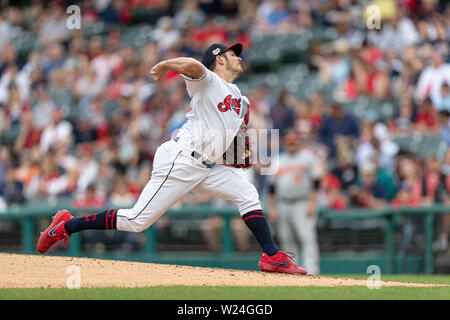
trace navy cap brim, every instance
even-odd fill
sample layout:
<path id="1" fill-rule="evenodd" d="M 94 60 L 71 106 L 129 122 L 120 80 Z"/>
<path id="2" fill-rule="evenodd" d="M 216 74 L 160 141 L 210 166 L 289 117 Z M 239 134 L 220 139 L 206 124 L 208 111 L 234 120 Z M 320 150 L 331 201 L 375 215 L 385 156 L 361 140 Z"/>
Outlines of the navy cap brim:
<path id="1" fill-rule="evenodd" d="M 221 53 L 228 51 L 229 50 L 233 50 L 236 55 L 236 56 L 240 56 L 241 52 L 242 54 L 243 47 L 241 43 L 237 43 L 235 44 L 231 46 L 230 46 Z"/>

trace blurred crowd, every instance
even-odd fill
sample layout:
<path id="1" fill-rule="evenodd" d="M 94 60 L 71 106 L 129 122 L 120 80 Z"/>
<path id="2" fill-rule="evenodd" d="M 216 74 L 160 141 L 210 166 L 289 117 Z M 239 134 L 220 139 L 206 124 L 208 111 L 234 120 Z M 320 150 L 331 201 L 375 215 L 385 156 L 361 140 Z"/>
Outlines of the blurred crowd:
<path id="1" fill-rule="evenodd" d="M 331 101 L 319 90 L 306 99 L 301 99 L 284 90 L 276 90 L 263 86 L 246 92 L 252 105 L 251 127 L 279 129 L 281 136 L 292 128 L 299 133 L 305 145 L 321 157 L 325 170 L 321 185 L 322 206 L 337 209 L 352 207 L 373 208 L 430 205 L 434 203 L 450 203 L 450 151 L 433 154 L 427 158 L 401 149 L 394 139 L 399 136 L 428 135 L 439 136 L 448 148 L 450 144 L 450 6 L 439 0 L 386 0 L 366 1 L 344 0 L 321 1 L 311 0 L 201 0 L 179 1 L 159 0 L 45 1 L 13 1 L 0 12 L 0 212 L 12 205 L 52 197 L 69 197 L 77 207 L 129 206 L 133 204 L 150 177 L 155 149 L 183 124 L 189 103 L 183 79 L 171 71 L 161 84 L 155 84 L 149 76 L 150 67 L 163 59 L 181 56 L 199 57 L 208 44 L 242 42 L 246 51 L 243 55 L 244 61 L 252 49 L 252 34 L 298 34 L 317 27 L 332 27 L 339 36 L 333 41 L 315 42 L 306 61 L 309 70 L 318 73 L 321 83 L 335 86 Z M 398 107 L 389 119 L 380 119 L 370 114 L 358 117 L 342 105 L 362 97 L 395 101 Z M 123 39 L 123 30 L 138 23 L 151 26 L 147 43 L 138 49 Z M 68 29 L 66 8 L 73 3 L 80 7 L 81 29 Z M 13 44 L 25 34 L 37 36 L 37 44 L 24 56 Z M 256 164 L 253 170 L 254 181 L 263 198 L 266 194 L 265 181 Z M 99 22 L 108 27 L 108 34 L 90 36 L 85 30 Z M 372 4 L 379 8 L 380 20 L 365 9 Z M 450 230 L 450 224 L 447 220 L 442 226 L 443 235 Z M 246 62 L 247 73 L 252 73 L 251 63 Z"/>

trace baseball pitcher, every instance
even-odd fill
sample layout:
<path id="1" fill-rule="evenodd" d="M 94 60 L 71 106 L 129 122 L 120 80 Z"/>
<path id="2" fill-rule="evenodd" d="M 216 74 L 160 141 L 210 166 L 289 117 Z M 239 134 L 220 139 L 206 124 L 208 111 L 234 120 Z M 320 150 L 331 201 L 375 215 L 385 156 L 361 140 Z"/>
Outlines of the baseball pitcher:
<path id="1" fill-rule="evenodd" d="M 319 252 L 316 229 L 317 221 L 317 192 L 319 187 L 321 172 L 318 158 L 310 151 L 301 144 L 299 135 L 293 131 L 283 137 L 285 151 L 278 158 L 278 171 L 276 175 L 270 177 L 269 188 L 269 218 L 277 222 L 277 229 L 281 245 L 286 249 L 296 254 L 301 252 L 302 261 L 309 274 L 316 274 L 320 273 L 319 262 Z"/>
<path id="2" fill-rule="evenodd" d="M 166 74 L 171 70 L 180 73 L 185 81 L 187 92 L 191 100 L 190 104 L 191 110 L 186 114 L 187 120 L 175 137 L 159 146 L 155 154 L 151 179 L 144 188 L 133 208 L 127 209 L 111 209 L 84 217 L 74 217 L 66 210 L 61 210 L 56 213 L 51 224 L 41 235 L 38 241 L 37 248 L 40 253 L 45 253 L 57 241 L 64 240 L 67 248 L 72 233 L 88 229 L 96 229 L 105 230 L 114 229 L 131 232 L 142 232 L 150 226 L 187 192 L 191 191 L 224 199 L 235 203 L 244 222 L 260 244 L 263 253 L 258 265 L 261 271 L 306 274 L 306 270 L 293 263 L 292 255 L 279 250 L 272 237 L 255 188 L 244 176 L 242 169 L 251 166 L 251 153 L 248 148 L 249 141 L 246 132 L 250 109 L 249 101 L 232 82 L 243 73 L 240 55 L 242 51 L 242 44 L 238 43 L 228 47 L 222 44 L 213 44 L 205 50 L 201 63 L 194 58 L 183 57 L 165 60 L 155 65 L 150 72 L 156 82 L 163 80 Z"/>

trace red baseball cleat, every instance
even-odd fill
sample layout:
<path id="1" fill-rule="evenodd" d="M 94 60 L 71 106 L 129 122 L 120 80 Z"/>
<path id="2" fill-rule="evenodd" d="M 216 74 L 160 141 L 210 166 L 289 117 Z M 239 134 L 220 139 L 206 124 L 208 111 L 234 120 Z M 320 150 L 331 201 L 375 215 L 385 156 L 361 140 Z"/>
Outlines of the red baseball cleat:
<path id="1" fill-rule="evenodd" d="M 67 210 L 59 210 L 53 218 L 53 220 L 49 227 L 41 234 L 37 244 L 37 248 L 38 252 L 42 253 L 46 253 L 51 246 L 60 240 L 64 239 L 64 246 L 66 249 L 69 245 L 69 241 L 70 235 L 67 234 L 65 227 L 65 222 L 70 220 L 74 218 Z"/>
<path id="2" fill-rule="evenodd" d="M 275 272 L 295 274 L 299 274 L 306 275 L 307 271 L 293 263 L 294 254 L 290 252 L 285 253 L 280 250 L 276 255 L 270 256 L 264 253 L 258 264 L 261 271 L 270 272 Z"/>

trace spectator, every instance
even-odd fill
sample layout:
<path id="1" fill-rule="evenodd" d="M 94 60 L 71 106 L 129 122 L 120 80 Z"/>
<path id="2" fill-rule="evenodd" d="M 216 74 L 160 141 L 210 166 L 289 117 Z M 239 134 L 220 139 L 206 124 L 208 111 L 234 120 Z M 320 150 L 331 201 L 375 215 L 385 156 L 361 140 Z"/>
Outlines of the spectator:
<path id="1" fill-rule="evenodd" d="M 87 46 L 87 41 L 81 36 L 74 36 L 72 40 L 68 46 L 67 55 L 63 67 L 65 69 L 74 69 L 78 70 L 81 69 L 81 65 L 86 62 L 87 58 L 86 52 Z"/>
<path id="2" fill-rule="evenodd" d="M 154 38 L 158 43 L 159 53 L 161 56 L 165 56 L 169 50 L 173 48 L 178 42 L 180 38 L 180 34 L 178 29 L 174 28 L 173 23 L 173 19 L 168 16 L 164 16 L 159 19 L 156 25 L 156 28 L 154 32 Z"/>
<path id="3" fill-rule="evenodd" d="M 272 128 L 280 130 L 279 134 L 282 136 L 290 129 L 294 126 L 295 113 L 291 104 L 290 105 L 289 97 L 288 93 L 284 91 L 281 91 L 278 96 L 278 100 L 271 108 L 270 113 L 272 121 Z"/>
<path id="4" fill-rule="evenodd" d="M 315 117 L 318 116 L 313 114 L 312 110 L 306 101 L 295 100 L 295 105 L 294 105 L 296 116 L 294 127 L 297 132 L 310 141 L 313 140 L 313 137 L 320 123 L 320 118 L 318 119 Z"/>
<path id="5" fill-rule="evenodd" d="M 342 184 L 337 176 L 329 172 L 325 174 L 321 181 L 320 191 L 319 196 L 319 203 L 322 207 L 327 208 L 338 210 L 342 210 L 346 209 L 348 205 L 347 200 L 343 192 Z"/>
<path id="6" fill-rule="evenodd" d="M 422 204 L 422 181 L 420 172 L 419 172 L 417 164 L 409 157 L 403 157 L 398 160 L 397 164 L 398 176 L 398 182 L 404 182 L 406 189 L 410 191 L 410 198 L 413 202 L 418 204 Z"/>
<path id="7" fill-rule="evenodd" d="M 175 13 L 174 20 L 174 24 L 177 29 L 183 29 L 188 22 L 193 24 L 194 26 L 199 27 L 202 25 L 205 19 L 205 15 L 203 11 L 199 9 L 199 4 L 197 0 L 190 1 L 186 1 L 182 3 L 182 8 Z"/>
<path id="8" fill-rule="evenodd" d="M 355 158 L 356 163 L 358 166 L 372 159 L 379 163 L 380 168 L 387 170 L 390 174 L 394 174 L 395 168 L 395 157 L 399 151 L 399 148 L 397 144 L 391 140 L 389 131 L 385 125 L 380 122 L 373 125 L 370 129 L 371 130 L 369 140 L 359 145 L 356 151 Z"/>
<path id="9" fill-rule="evenodd" d="M 37 86 L 34 90 L 37 96 L 36 102 L 32 108 L 33 122 L 33 127 L 37 130 L 42 133 L 42 132 L 47 126 L 51 124 L 52 115 L 54 110 L 56 107 L 55 103 L 51 99 L 48 92 L 48 88 L 44 86 Z"/>
<path id="10" fill-rule="evenodd" d="M 410 135 L 414 130 L 414 124 L 415 112 L 414 108 L 413 101 L 410 97 L 404 97 L 400 99 L 400 103 L 398 113 L 398 115 L 390 121 L 389 126 L 389 130 L 395 135 L 401 136 Z"/>
<path id="11" fill-rule="evenodd" d="M 450 111 L 440 111 L 439 113 L 440 133 L 442 138 L 448 147 L 450 147 Z"/>
<path id="12" fill-rule="evenodd" d="M 4 187 L 6 183 L 6 177 L 7 167 L 12 166 L 10 150 L 5 146 L 0 146 L 0 189 L 1 191 Z"/>
<path id="13" fill-rule="evenodd" d="M 360 184 L 351 186 L 349 189 L 350 200 L 352 205 L 362 208 L 379 209 L 383 209 L 387 204 L 388 196 L 383 185 L 377 183 L 377 176 L 378 170 L 377 165 L 373 162 L 370 161 L 363 164 L 359 168 Z"/>
<path id="14" fill-rule="evenodd" d="M 5 93 L 5 89 L 9 87 L 9 81 L 14 78 L 16 74 L 12 72 L 17 68 L 17 51 L 14 46 L 8 43 L 4 43 L 0 51 L 0 63 L 1 85 L 0 90 L 1 88 L 0 102 L 3 103 L 8 99 L 7 93 Z"/>
<path id="15" fill-rule="evenodd" d="M 259 6 L 257 10 L 257 23 L 256 28 L 266 33 L 291 33 L 298 32 L 296 25 L 291 12 L 286 1 L 282 0 L 274 0 L 262 2 Z"/>
<path id="16" fill-rule="evenodd" d="M 105 207 L 107 204 L 107 198 L 103 195 L 100 193 L 98 193 L 94 184 L 90 184 L 86 189 L 83 197 L 80 197 L 73 200 L 73 206 L 76 208 L 83 208 L 96 209 Z"/>
<path id="17" fill-rule="evenodd" d="M 57 167 L 61 169 L 59 170 L 64 173 L 68 172 L 72 170 L 76 170 L 79 175 L 78 164 L 79 160 L 76 156 L 69 153 L 70 151 L 69 146 L 65 145 L 62 145 L 52 152 L 54 152 L 54 161 Z M 76 183 L 72 187 L 76 188 Z"/>
<path id="18" fill-rule="evenodd" d="M 23 103 L 27 102 L 29 94 L 29 84 L 30 80 L 26 73 L 22 71 L 20 71 L 15 63 L 12 62 L 5 66 L 5 70 L 1 76 L 0 81 L 0 103 L 8 103 L 12 99 L 17 99 Z M 16 95 L 11 98 L 10 94 Z"/>
<path id="19" fill-rule="evenodd" d="M 188 37 L 192 40 L 194 45 L 199 48 L 206 49 L 209 43 L 227 43 L 227 34 L 226 30 L 223 25 L 220 25 L 217 20 L 212 17 L 207 17 L 207 18 L 203 26 L 198 28 L 194 28 L 189 32 Z"/>
<path id="20" fill-rule="evenodd" d="M 87 57 L 90 62 L 91 67 L 92 63 L 93 59 L 94 59 L 102 54 L 104 50 L 103 45 L 103 41 L 101 36 L 93 36 L 88 42 L 88 48 Z"/>
<path id="21" fill-rule="evenodd" d="M 421 38 L 413 21 L 407 16 L 405 11 L 399 8 L 395 17 L 391 19 L 384 19 L 380 33 L 371 33 L 371 42 L 383 51 L 395 51 L 398 55 L 402 53 L 404 48 L 409 45 L 414 45 L 420 42 Z M 373 36 L 377 34 L 377 38 Z"/>
<path id="22" fill-rule="evenodd" d="M 282 23 L 287 23 L 290 17 L 290 13 L 287 7 L 286 1 L 276 0 L 272 1 L 273 5 L 272 10 L 269 11 L 266 17 L 269 24 L 270 25 L 275 27 L 276 26 L 280 26 L 284 24 Z"/>
<path id="23" fill-rule="evenodd" d="M 393 208 L 414 207 L 420 206 L 420 203 L 417 198 L 414 198 L 411 193 L 412 189 L 406 182 L 403 181 L 398 184 L 397 188 L 396 197 L 392 200 L 391 204 Z"/>
<path id="24" fill-rule="evenodd" d="M 24 189 L 26 189 L 33 178 L 39 175 L 39 152 L 37 148 L 35 148 L 22 152 L 19 160 L 19 164 L 15 171 L 15 176 L 18 181 L 23 185 Z"/>
<path id="25" fill-rule="evenodd" d="M 62 145 L 69 144 L 72 138 L 72 125 L 67 121 L 63 119 L 62 113 L 59 108 L 55 108 L 52 113 L 51 123 L 43 130 L 40 142 L 40 149 L 42 154 L 46 154 L 50 149 L 56 150 L 55 149 Z"/>
<path id="26" fill-rule="evenodd" d="M 429 97 L 434 105 L 439 105 L 439 102 L 442 98 L 442 94 L 441 87 L 445 82 L 450 83 L 450 64 L 444 62 L 443 54 L 435 49 L 430 54 L 429 63 L 423 70 L 420 74 L 418 79 L 416 95 L 420 102 Z"/>
<path id="27" fill-rule="evenodd" d="M 446 176 L 442 173 L 441 166 L 441 162 L 437 156 L 430 156 L 426 161 L 425 171 L 422 180 L 422 187 L 423 205 L 431 205 L 434 203 L 445 203 L 449 195 L 448 190 L 446 183 Z"/>
<path id="28" fill-rule="evenodd" d="M 101 159 L 100 157 L 97 177 L 94 184 L 98 193 L 107 198 L 108 198 L 111 193 L 113 186 L 113 180 L 115 175 L 115 171 L 113 167 L 112 167 L 108 158 L 107 152 Z"/>
<path id="29" fill-rule="evenodd" d="M 339 85 L 335 93 L 335 98 L 341 102 L 354 101 L 361 95 L 365 94 L 367 89 L 368 74 L 363 62 L 361 59 L 355 59 L 351 62 L 351 66 L 349 72 L 349 76 L 345 78 L 345 80 L 341 80 Z"/>
<path id="30" fill-rule="evenodd" d="M 399 153 L 400 149 L 397 143 L 392 140 L 392 135 L 386 125 L 382 123 L 377 123 L 374 127 L 374 136 L 378 143 L 378 148 L 376 147 L 379 157 L 378 162 L 381 168 L 385 169 L 389 174 L 393 175 L 395 170 L 395 156 Z"/>
<path id="31" fill-rule="evenodd" d="M 81 77 L 77 81 L 75 87 L 75 93 L 77 97 L 81 100 L 83 100 L 79 102 L 82 103 L 85 98 L 89 101 L 93 98 L 98 96 L 102 91 L 105 88 L 103 82 L 99 81 L 97 73 L 95 69 L 91 65 L 86 62 L 82 64 L 84 69 Z"/>
<path id="32" fill-rule="evenodd" d="M 436 107 L 438 111 L 443 111 L 445 110 L 450 112 L 450 91 L 449 82 L 444 82 L 441 89 L 441 99 L 436 102 Z"/>
<path id="33" fill-rule="evenodd" d="M 422 180 L 418 172 L 417 166 L 413 160 L 409 158 L 401 158 L 398 163 L 399 179 L 399 193 L 393 203 L 393 207 L 420 206 L 422 203 L 422 195 L 423 191 L 422 186 Z M 413 218 L 409 217 L 403 217 L 401 221 L 402 228 L 401 241 L 400 239 L 399 250 L 402 252 L 408 252 L 413 248 L 414 236 L 420 222 Z"/>
<path id="34" fill-rule="evenodd" d="M 251 38 L 247 31 L 242 27 L 242 25 L 241 21 L 237 18 L 230 18 L 227 25 L 227 42 L 230 43 L 238 43 L 238 42 L 242 43 L 243 47 L 247 47 L 247 48 L 251 47 Z M 244 57 L 245 60 L 245 54 L 243 57 Z"/>
<path id="35" fill-rule="evenodd" d="M 95 128 L 91 125 L 91 123 L 86 120 L 80 120 L 80 121 L 76 123 L 74 128 L 73 129 L 74 142 L 76 145 L 79 144 L 90 143 L 94 142 L 97 138 L 97 132 Z"/>
<path id="36" fill-rule="evenodd" d="M 80 157 L 79 164 L 79 178 L 77 182 L 77 191 L 83 194 L 88 186 L 94 183 L 97 177 L 98 173 L 98 162 L 94 158 L 94 146 L 88 142 L 83 144 L 79 144 L 79 153 Z"/>
<path id="37" fill-rule="evenodd" d="M 336 176 L 339 180 L 342 186 L 343 190 L 347 192 L 349 187 L 355 184 L 357 178 L 358 172 L 358 168 L 354 162 L 354 153 L 351 148 L 347 147 L 345 148 L 341 148 L 338 150 L 336 160 L 337 164 L 332 170 L 332 174 Z"/>
<path id="38" fill-rule="evenodd" d="M 42 15 L 42 25 L 39 31 L 40 40 L 44 43 L 49 43 L 54 41 L 59 42 L 64 42 L 68 41 L 71 35 L 71 30 L 66 27 L 66 23 L 67 17 L 62 6 L 58 5 L 55 1 L 48 6 L 46 15 Z"/>
<path id="39" fill-rule="evenodd" d="M 33 118 L 31 112 L 26 112 L 23 116 L 20 126 L 20 130 L 19 134 L 14 142 L 13 146 L 15 153 L 20 154 L 21 150 L 28 150 L 39 146 L 41 131 L 37 130 L 33 127 Z"/>
<path id="40" fill-rule="evenodd" d="M 130 184 L 123 175 L 116 175 L 115 179 L 113 183 L 113 189 L 111 192 L 110 201 L 112 206 L 117 207 L 126 207 L 132 205 L 136 199 L 136 197 L 130 189 Z"/>
<path id="41" fill-rule="evenodd" d="M 122 61 L 120 56 L 114 49 L 114 35 L 110 36 L 107 42 L 105 50 L 103 51 L 99 48 L 94 50 L 96 57 L 92 58 L 91 65 L 95 71 L 97 75 L 97 79 L 101 85 L 105 85 L 110 79 L 114 71 L 120 67 Z M 101 37 L 99 40 L 100 43 L 96 44 L 101 46 Z"/>
<path id="42" fill-rule="evenodd" d="M 437 13 L 442 10 L 439 6 L 440 6 L 439 1 L 435 0 L 429 0 L 427 1 L 421 1 L 417 5 L 417 15 L 419 19 L 417 24 L 418 30 L 422 38 L 427 41 L 445 40 L 448 37 L 445 28 L 445 22 L 442 17 Z"/>
<path id="43" fill-rule="evenodd" d="M 108 108 L 107 102 L 103 100 L 101 94 L 91 99 L 85 104 L 80 105 L 81 112 L 79 122 L 87 122 L 88 127 L 96 131 L 96 140 L 108 139 L 108 135 L 111 134 L 110 120 L 109 118 L 111 115 L 112 110 Z M 116 101 L 110 102 L 110 107 L 115 108 L 116 106 Z"/>
<path id="44" fill-rule="evenodd" d="M 331 158 L 335 158 L 336 154 L 336 147 L 340 140 L 341 141 L 346 144 L 353 145 L 359 136 L 359 125 L 356 119 L 350 113 L 346 112 L 342 106 L 338 104 L 333 104 L 331 107 L 331 111 L 330 115 L 325 115 L 321 126 L 319 130 L 319 140 L 329 148 Z"/>
<path id="45" fill-rule="evenodd" d="M 337 39 L 330 45 L 329 52 L 321 52 L 321 54 L 311 60 L 319 69 L 319 75 L 321 80 L 325 83 L 333 83 L 343 88 L 337 89 L 344 91 L 341 93 L 336 94 L 344 97 L 338 97 L 343 101 L 347 101 L 356 99 L 356 92 L 353 91 L 353 87 L 354 83 L 349 80 L 346 82 L 350 75 L 351 71 L 356 71 L 357 65 L 352 63 L 346 56 L 350 49 L 347 43 L 341 39 Z"/>
<path id="46" fill-rule="evenodd" d="M 61 187 L 60 180 L 62 175 L 62 171 L 57 165 L 54 158 L 54 152 L 50 152 L 41 159 L 40 163 L 39 174 L 34 177 L 30 182 L 25 190 L 25 194 L 28 199 L 35 198 L 46 198 L 50 196 L 56 196 L 64 191 L 64 186 Z"/>
<path id="47" fill-rule="evenodd" d="M 0 49 L 5 43 L 9 43 L 10 39 L 14 37 L 14 35 L 12 32 L 13 27 L 12 26 L 9 20 L 6 16 L 6 15 L 12 11 L 20 12 L 21 11 L 17 8 L 13 7 L 1 14 L 0 17 Z M 18 31 L 21 32 L 20 28 Z"/>
<path id="48" fill-rule="evenodd" d="M 8 206 L 15 204 L 17 205 L 24 204 L 25 201 L 23 184 L 15 177 L 15 168 L 9 167 L 6 171 L 5 182 L 4 186 L 0 190 L 0 194 L 6 202 Z"/>
<path id="49" fill-rule="evenodd" d="M 437 110 L 433 106 L 431 99 L 427 98 L 421 103 L 416 117 L 414 122 L 415 130 L 424 134 L 436 134 L 439 130 L 439 126 Z"/>
<path id="50" fill-rule="evenodd" d="M 63 67 L 65 59 L 63 46 L 57 42 L 52 42 L 47 44 L 46 48 L 41 60 L 41 67 L 47 78 L 53 70 Z M 67 29 L 66 27 L 63 28 Z"/>
<path id="51" fill-rule="evenodd" d="M 450 176 L 450 148 L 447 148 L 444 158 L 444 160 L 442 164 L 442 168 L 441 169 L 443 174 L 447 176 Z"/>
<path id="52" fill-rule="evenodd" d="M 109 2 L 104 9 L 100 11 L 100 15 L 101 19 L 107 23 L 113 24 L 117 24 L 119 23 L 123 24 L 127 24 L 131 22 L 132 18 L 132 14 L 129 5 L 128 1 L 119 0 L 115 1 Z"/>
<path id="53" fill-rule="evenodd" d="M 18 128 L 22 119 L 24 116 L 24 114 L 30 111 L 30 106 L 26 103 L 22 103 L 18 89 L 15 85 L 11 85 L 9 93 L 9 99 L 8 103 L 4 106 L 3 111 L 3 115 L 4 119 L 3 122 L 6 128 L 14 128 L 14 127 Z"/>

